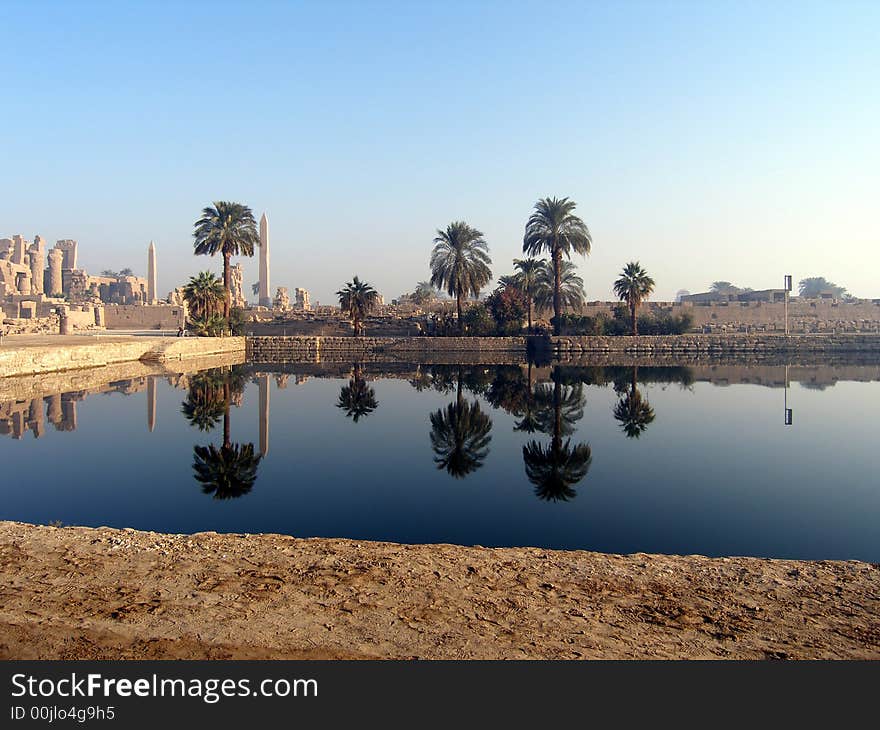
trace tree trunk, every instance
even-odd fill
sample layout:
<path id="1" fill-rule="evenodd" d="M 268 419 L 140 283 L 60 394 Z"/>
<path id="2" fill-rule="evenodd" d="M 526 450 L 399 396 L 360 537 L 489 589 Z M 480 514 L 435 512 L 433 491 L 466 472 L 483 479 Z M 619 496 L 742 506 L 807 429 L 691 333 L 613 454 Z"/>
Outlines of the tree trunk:
<path id="1" fill-rule="evenodd" d="M 225 293 L 224 304 L 224 315 L 228 322 L 230 316 L 231 306 L 231 279 L 230 254 L 224 251 L 223 256 L 223 272 Z"/>
<path id="2" fill-rule="evenodd" d="M 636 336 L 638 335 L 637 321 L 636 312 L 636 307 L 634 303 L 630 305 L 632 322 L 632 327 L 633 335 Z"/>
<path id="3" fill-rule="evenodd" d="M 463 327 L 462 308 L 461 299 L 461 295 L 460 291 L 456 293 L 457 299 L 457 304 L 458 324 L 459 334 L 463 335 L 464 332 Z"/>
<path id="4" fill-rule="evenodd" d="M 533 320 L 532 315 L 532 311 L 533 301 L 531 296 L 529 294 L 528 299 L 528 332 L 531 333 L 532 331 L 532 324 Z"/>
<path id="5" fill-rule="evenodd" d="M 561 250 L 555 249 L 553 253 L 554 277 L 554 334 L 558 336 L 561 334 Z"/>
<path id="6" fill-rule="evenodd" d="M 231 444 L 230 423 L 230 402 L 231 398 L 229 378 L 228 375 L 224 382 L 223 392 L 224 396 L 224 412 L 223 435 L 223 448 L 226 449 L 230 448 Z"/>

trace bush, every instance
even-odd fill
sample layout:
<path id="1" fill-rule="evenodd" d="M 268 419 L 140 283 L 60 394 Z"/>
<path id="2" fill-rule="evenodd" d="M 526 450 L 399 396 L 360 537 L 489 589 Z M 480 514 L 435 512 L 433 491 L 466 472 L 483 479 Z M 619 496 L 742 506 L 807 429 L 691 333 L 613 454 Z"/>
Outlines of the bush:
<path id="1" fill-rule="evenodd" d="M 564 314 L 560 316 L 561 324 L 561 333 L 564 335 L 587 335 L 598 336 L 606 333 L 608 318 L 602 314 L 599 314 L 594 317 L 586 315 Z"/>
<path id="2" fill-rule="evenodd" d="M 463 314 L 462 320 L 464 327 L 464 334 L 471 336 L 490 336 L 495 334 L 495 322 L 488 309 L 483 303 L 478 303 L 469 307 Z"/>
<path id="3" fill-rule="evenodd" d="M 523 322 L 528 317 L 528 303 L 522 294 L 511 287 L 501 290 L 496 291 L 486 299 L 486 304 L 495 322 L 495 330 L 498 335 L 515 335 L 521 333 Z"/>

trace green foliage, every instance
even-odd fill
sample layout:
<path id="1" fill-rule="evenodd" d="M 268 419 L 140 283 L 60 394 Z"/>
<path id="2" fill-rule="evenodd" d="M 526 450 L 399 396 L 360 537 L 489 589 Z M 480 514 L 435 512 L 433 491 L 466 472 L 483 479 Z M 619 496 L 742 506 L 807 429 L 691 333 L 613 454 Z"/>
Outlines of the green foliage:
<path id="1" fill-rule="evenodd" d="M 234 336 L 240 336 L 245 334 L 245 329 L 248 319 L 244 309 L 237 307 L 233 307 L 230 312 L 229 325 L 229 329 Z"/>
<path id="2" fill-rule="evenodd" d="M 214 315 L 219 314 L 222 310 L 225 299 L 225 291 L 222 281 L 212 273 L 208 271 L 203 271 L 192 277 L 183 289 L 183 297 L 193 318 L 206 321 Z"/>
<path id="3" fill-rule="evenodd" d="M 464 313 L 462 317 L 462 333 L 471 336 L 490 336 L 494 335 L 496 326 L 495 321 L 486 305 L 482 303 L 478 303 L 470 306 Z"/>
<path id="4" fill-rule="evenodd" d="M 187 329 L 197 336 L 218 337 L 223 336 L 227 329 L 227 320 L 221 314 L 213 314 L 203 317 L 193 317 L 188 320 Z"/>
<path id="5" fill-rule="evenodd" d="M 430 284 L 440 289 L 445 289 L 449 295 L 455 297 L 460 321 L 462 314 L 462 299 L 472 295 L 477 298 L 481 289 L 487 285 L 491 279 L 490 258 L 488 254 L 488 246 L 481 232 L 461 220 L 449 224 L 445 230 L 438 230 L 430 261 L 431 275 Z"/>
<path id="6" fill-rule="evenodd" d="M 487 298 L 486 305 L 495 323 L 495 330 L 498 335 L 514 335 L 521 332 L 523 322 L 528 313 L 528 304 L 525 296 L 518 289 L 511 287 L 497 290 Z"/>
<path id="7" fill-rule="evenodd" d="M 363 282 L 355 275 L 352 281 L 346 283 L 344 288 L 336 292 L 341 308 L 347 313 L 353 324 L 355 337 L 362 333 L 362 321 L 375 307 L 378 303 L 379 294 L 370 284 Z"/>

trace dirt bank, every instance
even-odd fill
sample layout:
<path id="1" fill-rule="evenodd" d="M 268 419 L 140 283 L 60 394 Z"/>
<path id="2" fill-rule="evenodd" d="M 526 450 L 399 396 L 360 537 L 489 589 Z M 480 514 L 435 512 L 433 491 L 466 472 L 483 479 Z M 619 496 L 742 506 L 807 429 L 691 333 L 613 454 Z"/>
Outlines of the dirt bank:
<path id="1" fill-rule="evenodd" d="M 522 548 L 490 549 L 440 545 L 413 546 L 334 539 L 302 539 L 273 535 L 173 535 L 102 528 L 57 528 L 0 521 L 0 658 L 443 658 L 880 658 L 880 566 L 857 562 L 819 562 L 636 554 L 628 556 Z"/>

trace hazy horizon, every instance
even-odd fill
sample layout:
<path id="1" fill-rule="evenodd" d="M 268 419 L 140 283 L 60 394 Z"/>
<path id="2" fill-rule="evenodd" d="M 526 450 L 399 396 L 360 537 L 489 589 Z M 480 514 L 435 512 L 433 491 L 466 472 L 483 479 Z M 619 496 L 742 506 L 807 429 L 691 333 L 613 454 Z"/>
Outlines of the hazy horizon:
<path id="1" fill-rule="evenodd" d="M 879 142 L 877 135 L 880 5 L 873 3 L 556 3 L 551 8 L 539 3 L 210 3 L 171 8 L 145 4 L 80 3 L 64 5 L 11 2 L 0 7 L 0 20 L 11 43 L 0 71 L 7 111 L 0 122 L 3 179 L 0 183 L 0 235 L 79 240 L 79 265 L 91 273 L 128 267 L 144 277 L 149 241 L 156 242 L 161 297 L 199 270 L 221 271 L 222 259 L 192 256 L 192 230 L 202 208 L 215 200 L 235 200 L 270 218 L 272 286 L 305 287 L 322 304 L 335 303 L 334 292 L 355 274 L 372 283 L 389 301 L 429 277 L 428 261 L 436 229 L 461 218 L 486 234 L 496 281 L 522 254 L 523 226 L 538 197 L 570 196 L 593 234 L 593 254 L 575 258 L 590 300 L 613 299 L 611 285 L 626 261 L 639 260 L 657 282 L 654 300 L 672 300 L 679 288 L 698 293 L 720 278 L 757 289 L 781 287 L 783 275 L 824 276 L 858 297 L 880 297 Z M 258 260 L 243 258 L 245 295 L 257 278 Z"/>

